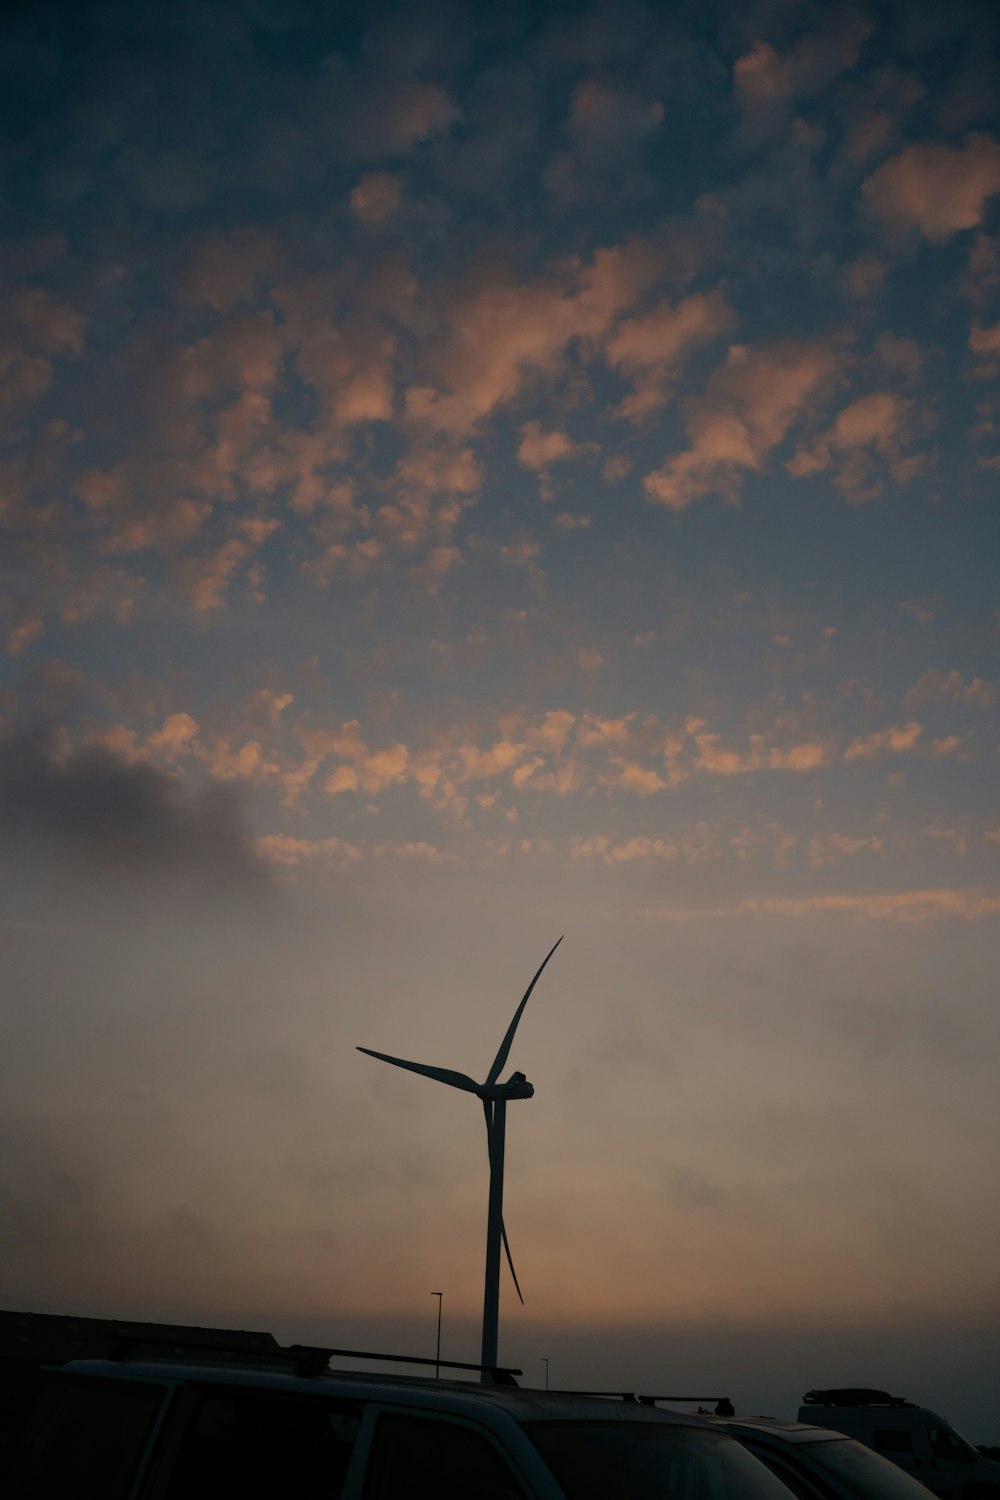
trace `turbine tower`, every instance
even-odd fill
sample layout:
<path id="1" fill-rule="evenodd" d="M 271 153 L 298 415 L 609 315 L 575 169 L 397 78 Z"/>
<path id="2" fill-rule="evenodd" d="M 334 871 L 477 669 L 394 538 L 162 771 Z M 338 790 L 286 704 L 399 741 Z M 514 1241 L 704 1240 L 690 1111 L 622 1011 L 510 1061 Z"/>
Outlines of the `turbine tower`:
<path id="1" fill-rule="evenodd" d="M 527 988 L 504 1037 L 485 1081 L 480 1084 L 467 1075 L 453 1070 L 400 1059 L 363 1047 L 356 1048 L 362 1053 L 477 1095 L 482 1100 L 486 1122 L 490 1177 L 481 1355 L 484 1382 L 490 1379 L 488 1371 L 497 1365 L 498 1347 L 500 1257 L 502 1243 L 519 1298 L 523 1302 L 507 1239 L 502 1210 L 506 1112 L 507 1100 L 532 1098 L 534 1090 L 523 1073 L 515 1071 L 504 1084 L 497 1081 L 506 1063 L 521 1016 L 537 981 L 561 941 L 561 936 L 546 956 Z"/>

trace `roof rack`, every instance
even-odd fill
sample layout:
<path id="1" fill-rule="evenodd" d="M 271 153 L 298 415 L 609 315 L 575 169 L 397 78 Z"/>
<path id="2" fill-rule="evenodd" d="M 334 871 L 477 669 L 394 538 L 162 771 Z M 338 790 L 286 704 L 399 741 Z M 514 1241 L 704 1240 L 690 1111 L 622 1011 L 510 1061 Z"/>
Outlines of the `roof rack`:
<path id="1" fill-rule="evenodd" d="M 468 1370 L 491 1375 L 495 1384 L 516 1386 L 517 1382 L 514 1377 L 523 1375 L 523 1370 L 515 1368 L 444 1360 L 428 1357 L 308 1346 L 295 1344 L 290 1347 L 290 1352 L 298 1358 L 303 1367 L 298 1373 L 322 1373 L 331 1357 L 347 1358 L 440 1367 L 444 1369 Z M 322 1359 L 323 1363 L 317 1368 L 318 1362 Z"/>
<path id="2" fill-rule="evenodd" d="M 724 1416 L 731 1416 L 735 1414 L 731 1399 L 727 1396 L 710 1396 L 652 1395 L 641 1394 L 637 1397 L 640 1404 L 649 1405 L 654 1405 L 658 1402 L 685 1403 L 715 1403 L 715 1415 Z"/>
<path id="3" fill-rule="evenodd" d="M 219 1341 L 180 1340 L 151 1336 L 136 1335 L 123 1338 L 107 1335 L 115 1341 L 108 1357 L 115 1361 L 123 1361 L 135 1356 L 135 1349 L 152 1346 L 161 1354 L 165 1351 L 180 1359 L 188 1358 L 193 1351 L 207 1351 L 212 1354 L 225 1356 L 224 1363 L 254 1364 L 259 1361 L 292 1364 L 295 1375 L 316 1376 L 326 1372 L 331 1357 L 347 1358 L 429 1366 L 489 1374 L 497 1385 L 516 1386 L 516 1377 L 523 1374 L 522 1370 L 510 1367 L 488 1366 L 426 1357 L 295 1344 L 286 1347 L 278 1346 L 272 1349 L 248 1349 L 244 1346 L 227 1345 Z"/>
<path id="4" fill-rule="evenodd" d="M 588 1396 L 611 1399 L 617 1399 L 629 1403 L 636 1403 L 639 1398 L 632 1392 L 594 1390 L 590 1389 L 571 1389 L 561 1388 L 558 1390 L 550 1393 L 573 1396 Z"/>
<path id="5" fill-rule="evenodd" d="M 847 1407 L 884 1406 L 899 1408 L 914 1407 L 914 1403 L 900 1397 L 893 1396 L 886 1392 L 869 1388 L 836 1388 L 825 1390 L 814 1390 L 806 1392 L 803 1398 L 803 1404 Z"/>
<path id="6" fill-rule="evenodd" d="M 572 1390 L 562 1389 L 557 1394 L 572 1395 L 582 1395 L 621 1400 L 627 1403 L 652 1406 L 658 1402 L 691 1403 L 716 1402 L 716 1415 L 734 1415 L 732 1404 L 728 1397 L 718 1397 L 639 1394 L 632 1392 L 589 1390 Z"/>

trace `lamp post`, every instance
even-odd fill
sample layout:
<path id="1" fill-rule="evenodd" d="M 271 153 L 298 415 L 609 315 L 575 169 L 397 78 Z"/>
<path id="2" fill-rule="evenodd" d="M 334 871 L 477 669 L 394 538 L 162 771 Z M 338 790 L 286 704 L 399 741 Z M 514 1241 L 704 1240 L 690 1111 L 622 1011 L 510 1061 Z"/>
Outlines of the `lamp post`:
<path id="1" fill-rule="evenodd" d="M 549 1359 L 546 1357 L 542 1357 L 542 1361 L 545 1366 L 545 1389 L 549 1390 Z"/>
<path id="2" fill-rule="evenodd" d="M 437 1331 L 435 1375 L 435 1379 L 439 1379 L 440 1352 L 441 1346 L 441 1328 L 443 1295 L 443 1291 L 431 1292 L 431 1295 L 438 1298 Z"/>

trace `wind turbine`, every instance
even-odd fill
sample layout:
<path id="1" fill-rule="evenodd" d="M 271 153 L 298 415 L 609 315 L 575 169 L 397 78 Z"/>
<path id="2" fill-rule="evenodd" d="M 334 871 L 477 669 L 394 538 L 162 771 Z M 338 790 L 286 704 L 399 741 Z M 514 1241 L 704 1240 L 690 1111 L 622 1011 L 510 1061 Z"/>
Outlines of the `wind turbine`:
<path id="1" fill-rule="evenodd" d="M 561 936 L 546 956 L 527 988 L 504 1037 L 485 1081 L 480 1084 L 464 1073 L 397 1058 L 363 1047 L 356 1048 L 362 1053 L 477 1095 L 482 1101 L 486 1120 L 490 1178 L 481 1354 L 484 1382 L 489 1380 L 489 1371 L 497 1365 L 499 1303 L 500 1255 L 502 1243 L 519 1298 L 523 1302 L 507 1239 L 502 1212 L 506 1111 L 507 1100 L 532 1098 L 534 1090 L 523 1073 L 515 1071 L 504 1084 L 497 1081 L 506 1063 L 520 1018 L 537 981 L 561 941 Z"/>

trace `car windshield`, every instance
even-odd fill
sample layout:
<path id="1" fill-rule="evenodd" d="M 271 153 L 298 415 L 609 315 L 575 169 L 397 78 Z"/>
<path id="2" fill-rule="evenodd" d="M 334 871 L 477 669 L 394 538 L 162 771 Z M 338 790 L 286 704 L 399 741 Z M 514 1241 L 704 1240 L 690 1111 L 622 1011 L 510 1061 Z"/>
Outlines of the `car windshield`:
<path id="1" fill-rule="evenodd" d="M 810 1442 L 797 1449 L 833 1475 L 855 1494 L 867 1500 L 928 1500 L 928 1491 L 924 1486 L 893 1463 L 854 1439 L 845 1438 Z"/>
<path id="2" fill-rule="evenodd" d="M 671 1423 L 581 1420 L 529 1421 L 523 1426 L 570 1500 L 681 1500 L 789 1500 L 789 1490 L 733 1439 L 718 1433 Z"/>

